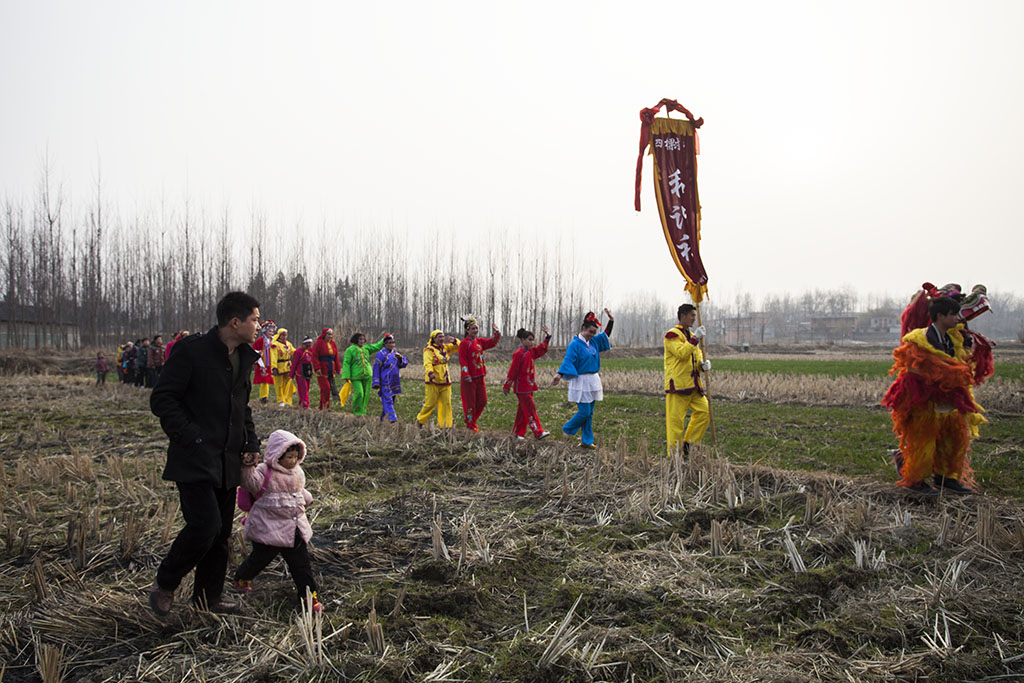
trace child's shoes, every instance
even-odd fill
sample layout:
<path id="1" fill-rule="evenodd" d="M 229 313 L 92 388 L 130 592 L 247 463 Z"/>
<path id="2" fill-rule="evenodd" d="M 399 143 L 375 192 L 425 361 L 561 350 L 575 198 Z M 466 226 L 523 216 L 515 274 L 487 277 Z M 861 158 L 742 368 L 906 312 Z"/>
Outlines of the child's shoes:
<path id="1" fill-rule="evenodd" d="M 241 593 L 247 593 L 252 591 L 252 580 L 235 580 L 234 583 L 235 590 Z"/>
<path id="2" fill-rule="evenodd" d="M 321 612 L 325 609 L 322 604 L 318 599 L 315 590 L 311 594 L 311 599 L 310 608 L 312 612 L 317 613 Z M 303 600 L 303 608 L 305 608 L 305 600 Z"/>

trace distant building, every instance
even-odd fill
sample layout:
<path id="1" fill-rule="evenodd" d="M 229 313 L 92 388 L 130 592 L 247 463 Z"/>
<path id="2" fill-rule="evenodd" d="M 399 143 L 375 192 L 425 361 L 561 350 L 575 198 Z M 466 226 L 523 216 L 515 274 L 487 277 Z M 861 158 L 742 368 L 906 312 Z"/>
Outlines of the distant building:
<path id="1" fill-rule="evenodd" d="M 810 333 L 813 340 L 834 340 L 851 339 L 856 329 L 858 319 L 856 315 L 841 315 L 837 316 L 818 316 L 810 318 Z"/>
<path id="2" fill-rule="evenodd" d="M 900 317 L 899 314 L 865 313 L 858 318 L 857 329 L 857 333 L 878 334 L 899 334 L 901 327 Z"/>
<path id="3" fill-rule="evenodd" d="M 0 348 L 38 348 L 46 346 L 62 349 L 78 349 L 81 345 L 80 327 L 76 324 L 65 322 L 39 322 L 40 318 L 35 307 L 22 305 L 9 306 L 4 302 L 0 302 Z"/>

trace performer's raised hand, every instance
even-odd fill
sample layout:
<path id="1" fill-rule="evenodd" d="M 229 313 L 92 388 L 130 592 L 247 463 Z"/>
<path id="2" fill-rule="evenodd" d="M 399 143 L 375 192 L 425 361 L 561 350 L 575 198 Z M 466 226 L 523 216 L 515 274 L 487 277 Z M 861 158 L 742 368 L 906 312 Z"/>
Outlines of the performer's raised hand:
<path id="1" fill-rule="evenodd" d="M 705 326 L 701 325 L 692 331 L 692 336 L 697 339 L 705 338 L 706 334 L 706 330 Z"/>
<path id="2" fill-rule="evenodd" d="M 542 325 L 541 328 L 542 331 L 545 336 L 546 337 L 550 336 L 550 332 L 549 328 L 545 325 Z"/>
<path id="3" fill-rule="evenodd" d="M 605 313 L 609 320 L 609 321 L 613 321 L 614 319 L 613 315 L 612 314 L 608 308 L 607 307 L 603 309 Z"/>
<path id="4" fill-rule="evenodd" d="M 492 326 L 491 327 L 492 331 L 496 334 L 500 334 L 500 330 L 496 324 L 492 322 Z"/>

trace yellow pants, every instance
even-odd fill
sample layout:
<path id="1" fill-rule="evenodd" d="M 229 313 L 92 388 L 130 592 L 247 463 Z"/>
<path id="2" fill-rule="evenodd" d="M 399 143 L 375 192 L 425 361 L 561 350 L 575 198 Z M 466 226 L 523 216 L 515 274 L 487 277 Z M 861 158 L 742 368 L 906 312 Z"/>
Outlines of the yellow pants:
<path id="1" fill-rule="evenodd" d="M 930 402 L 913 411 L 902 433 L 900 444 L 904 460 L 899 484 L 909 486 L 921 481 L 930 475 L 935 474 L 952 479 L 964 479 L 963 473 L 966 465 L 970 436 L 970 427 L 965 417 L 955 410 L 944 412 L 935 412 L 934 403 Z M 969 470 L 966 479 L 970 481 Z"/>
<path id="2" fill-rule="evenodd" d="M 669 393 L 665 394 L 666 416 L 667 449 L 670 456 L 681 440 L 690 443 L 700 443 L 710 422 L 708 401 L 706 397 L 695 391 L 689 394 Z M 688 408 L 692 414 L 684 435 L 683 425 Z"/>
<path id="3" fill-rule="evenodd" d="M 436 407 L 437 413 L 438 426 L 444 428 L 453 427 L 453 416 L 451 402 L 451 385 L 441 386 L 427 383 L 425 387 L 425 403 L 415 419 L 421 424 L 425 424 Z"/>
<path id="4" fill-rule="evenodd" d="M 268 398 L 271 385 L 266 383 L 261 383 L 257 385 L 259 389 L 259 398 L 262 400 Z"/>
<path id="5" fill-rule="evenodd" d="M 287 405 L 291 405 L 293 396 L 296 388 L 294 383 L 290 377 L 286 375 L 275 375 L 274 380 L 275 392 L 278 403 L 283 402 Z M 260 385 L 263 386 L 270 386 L 268 385 Z"/>

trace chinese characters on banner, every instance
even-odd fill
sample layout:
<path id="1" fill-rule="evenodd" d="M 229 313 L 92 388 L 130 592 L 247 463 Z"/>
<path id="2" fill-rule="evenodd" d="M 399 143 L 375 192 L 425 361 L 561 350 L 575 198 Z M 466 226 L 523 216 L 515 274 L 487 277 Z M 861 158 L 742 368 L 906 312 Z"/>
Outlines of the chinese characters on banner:
<path id="1" fill-rule="evenodd" d="M 687 282 L 686 289 L 696 303 L 702 301 L 707 292 L 708 277 L 699 253 L 700 225 L 700 206 L 696 180 L 696 128 L 702 121 L 660 118 L 653 118 L 653 110 L 643 110 L 652 114 L 644 120 L 643 132 L 648 139 L 641 139 L 641 157 L 638 161 L 638 174 L 636 206 L 639 211 L 639 178 L 643 152 L 647 151 L 653 156 L 655 191 L 664 234 L 674 261 Z M 677 105 L 669 108 L 687 112 L 672 101 L 662 101 Z"/>

